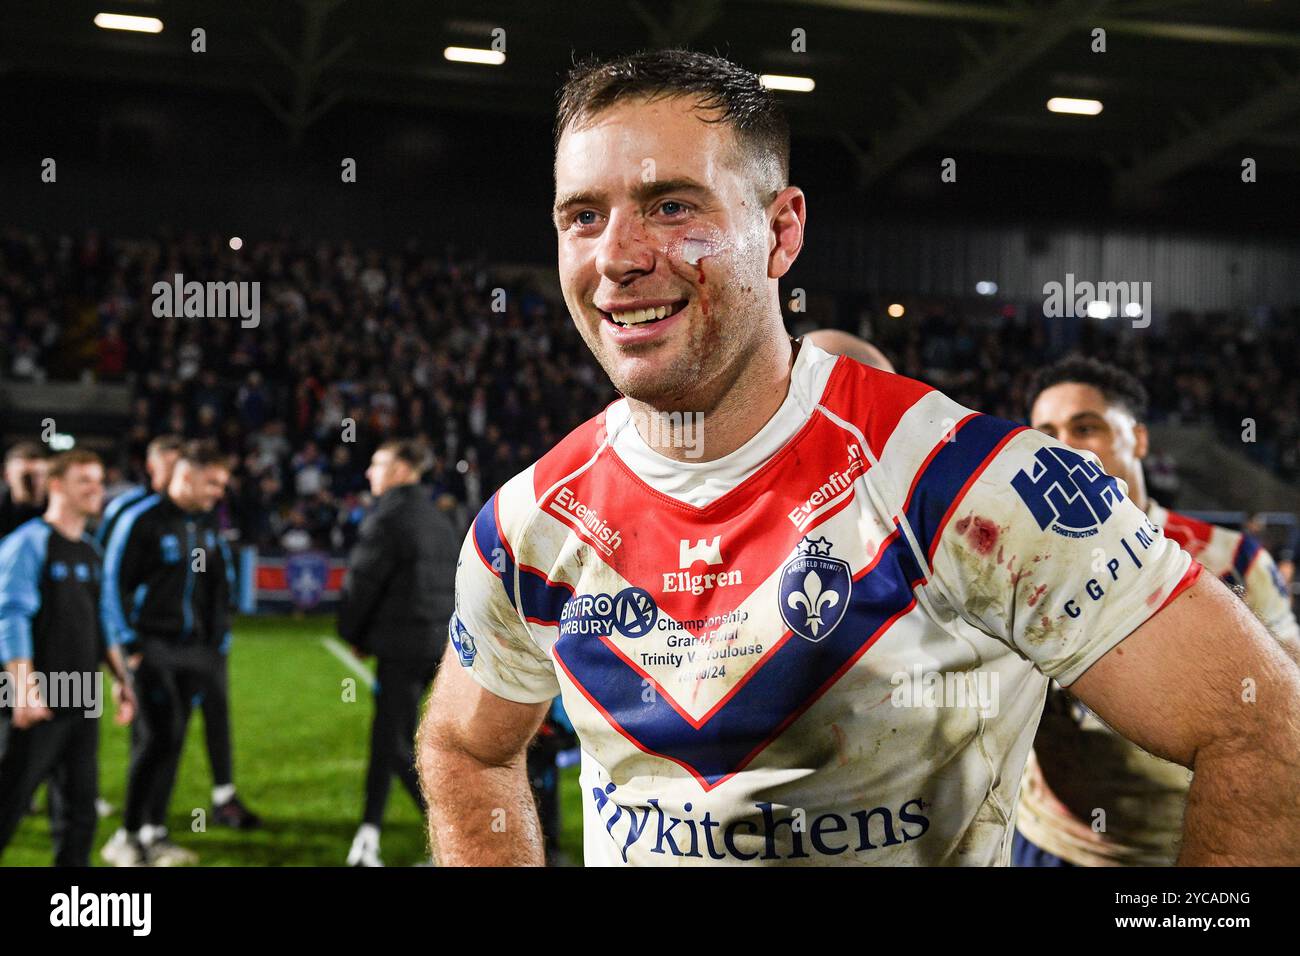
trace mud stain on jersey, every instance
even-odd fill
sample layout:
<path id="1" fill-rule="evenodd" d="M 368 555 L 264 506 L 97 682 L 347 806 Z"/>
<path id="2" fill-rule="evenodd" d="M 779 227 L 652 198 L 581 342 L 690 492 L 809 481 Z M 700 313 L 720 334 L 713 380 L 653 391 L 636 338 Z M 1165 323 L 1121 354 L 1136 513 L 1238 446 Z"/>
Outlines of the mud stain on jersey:
<path id="1" fill-rule="evenodd" d="M 846 766 L 849 762 L 849 757 L 847 753 L 847 741 L 846 736 L 842 728 L 836 723 L 832 723 L 831 728 L 834 735 L 837 761 L 840 766 Z"/>
<path id="2" fill-rule="evenodd" d="M 1056 636 L 1055 631 L 1060 618 L 1055 620 L 1046 615 L 1041 615 L 1038 621 L 1030 624 L 1024 632 L 1025 641 L 1033 645 L 1041 644 Z"/>

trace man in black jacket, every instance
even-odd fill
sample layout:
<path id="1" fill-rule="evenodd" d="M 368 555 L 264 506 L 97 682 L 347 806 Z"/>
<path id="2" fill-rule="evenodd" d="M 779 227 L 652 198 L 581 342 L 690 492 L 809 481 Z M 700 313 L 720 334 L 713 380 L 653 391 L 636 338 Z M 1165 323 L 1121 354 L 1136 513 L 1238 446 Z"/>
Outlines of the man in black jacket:
<path id="1" fill-rule="evenodd" d="M 429 452 L 415 440 L 387 441 L 373 454 L 367 476 L 378 505 L 362 524 L 358 543 L 352 553 L 338 616 L 338 633 L 360 653 L 376 655 L 375 703 L 364 817 L 348 856 L 348 865 L 379 866 L 379 833 L 392 776 L 396 774 L 424 811 L 424 805 L 414 764 L 414 740 L 420 702 L 433 679 L 446 642 L 446 630 L 454 605 L 454 583 L 460 536 L 448 518 L 436 508 L 419 479 L 431 464 Z"/>
<path id="2" fill-rule="evenodd" d="M 224 493 L 230 464 L 219 451 L 198 441 L 184 445 L 165 493 L 148 496 L 125 510 L 114 526 L 105 553 L 100 615 L 110 643 L 135 645 L 141 657 L 134 677 L 139 708 L 131 748 L 123 826 L 101 853 L 113 865 L 179 865 L 197 862 L 197 855 L 169 841 L 165 821 L 192 707 L 224 674 L 223 649 L 230 640 L 230 605 L 234 571 L 231 555 L 213 520 L 212 510 Z"/>

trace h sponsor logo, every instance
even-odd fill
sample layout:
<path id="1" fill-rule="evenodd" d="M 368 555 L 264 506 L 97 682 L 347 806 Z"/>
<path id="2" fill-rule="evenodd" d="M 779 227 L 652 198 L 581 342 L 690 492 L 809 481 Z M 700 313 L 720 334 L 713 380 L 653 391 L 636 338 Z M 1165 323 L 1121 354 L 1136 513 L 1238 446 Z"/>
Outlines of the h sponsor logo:
<path id="1" fill-rule="evenodd" d="M 1012 478 L 1011 485 L 1031 512 L 1041 529 L 1051 527 L 1053 531 L 1066 537 L 1079 538 L 1095 535 L 1123 498 L 1118 482 L 1085 457 L 1066 447 L 1049 446 L 1040 448 L 1035 452 L 1035 463 L 1030 473 L 1022 469 Z"/>

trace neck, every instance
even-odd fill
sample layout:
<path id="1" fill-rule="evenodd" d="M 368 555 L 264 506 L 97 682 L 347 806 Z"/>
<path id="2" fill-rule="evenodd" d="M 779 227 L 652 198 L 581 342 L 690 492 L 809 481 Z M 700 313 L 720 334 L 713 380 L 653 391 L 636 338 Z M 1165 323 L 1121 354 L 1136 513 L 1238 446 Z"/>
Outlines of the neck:
<path id="1" fill-rule="evenodd" d="M 52 500 L 49 505 L 44 515 L 44 519 L 66 537 L 73 539 L 78 539 L 84 534 L 86 523 L 86 515 L 72 508 L 65 502 L 61 500 Z"/>
<path id="2" fill-rule="evenodd" d="M 1145 512 L 1150 502 L 1146 491 L 1144 474 L 1140 463 L 1126 480 L 1128 485 L 1128 497 L 1139 509 Z"/>
<path id="3" fill-rule="evenodd" d="M 796 348 L 792 348 L 792 340 L 782 331 L 779 336 L 770 337 L 764 346 L 746 356 L 742 365 L 730 378 L 732 384 L 713 396 L 705 396 L 691 412 L 667 412 L 629 397 L 628 402 L 634 425 L 649 447 L 669 459 L 687 462 L 707 462 L 721 458 L 735 451 L 755 436 L 780 408 L 789 391 Z"/>

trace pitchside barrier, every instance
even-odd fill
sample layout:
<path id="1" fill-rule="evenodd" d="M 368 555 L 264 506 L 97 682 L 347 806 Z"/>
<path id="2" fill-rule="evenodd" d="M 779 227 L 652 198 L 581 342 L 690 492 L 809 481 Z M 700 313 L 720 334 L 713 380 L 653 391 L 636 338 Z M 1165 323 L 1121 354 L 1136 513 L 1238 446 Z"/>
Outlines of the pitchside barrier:
<path id="1" fill-rule="evenodd" d="M 289 554 L 259 554 L 255 547 L 245 546 L 239 550 L 239 610 L 243 613 L 302 611 L 330 612 L 336 609 L 347 566 L 347 556 L 314 551 Z M 1255 516 L 1259 524 L 1256 535 L 1276 559 L 1286 553 L 1296 540 L 1300 519 L 1294 512 L 1260 512 Z M 1242 511 L 1188 511 L 1189 516 L 1215 524 L 1240 530 L 1250 516 Z M 1300 579 L 1290 583 L 1293 596 L 1300 593 Z"/>

